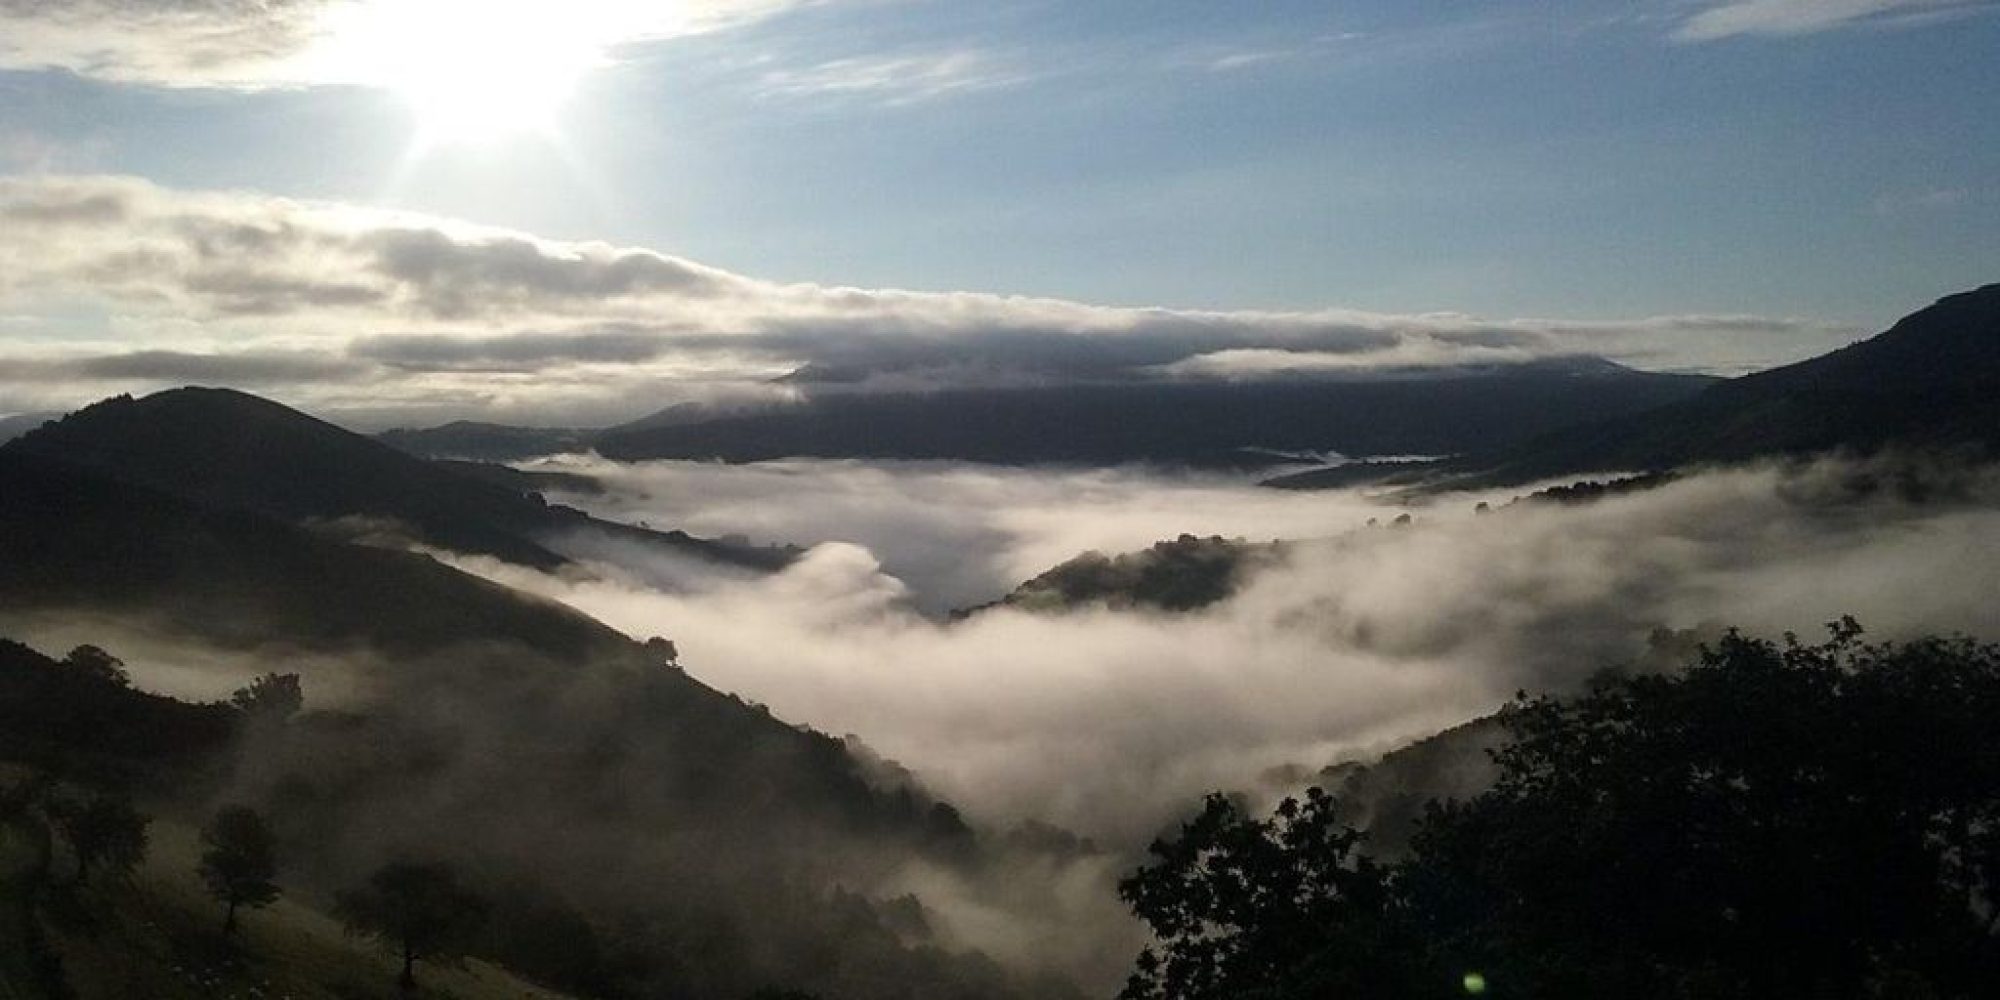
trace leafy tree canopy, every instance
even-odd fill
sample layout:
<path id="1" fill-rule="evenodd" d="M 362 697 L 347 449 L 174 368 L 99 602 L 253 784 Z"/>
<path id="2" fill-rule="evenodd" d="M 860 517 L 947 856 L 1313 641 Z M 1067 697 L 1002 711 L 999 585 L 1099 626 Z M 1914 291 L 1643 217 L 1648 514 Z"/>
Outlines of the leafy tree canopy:
<path id="1" fill-rule="evenodd" d="M 203 849 L 198 872 L 211 894 L 226 906 L 225 933 L 235 930 L 237 909 L 244 906 L 260 908 L 274 902 L 281 893 L 274 880 L 276 873 L 275 838 L 261 816 L 249 807 L 230 806 L 219 810 L 201 834 Z"/>
<path id="2" fill-rule="evenodd" d="M 64 665 L 85 675 L 121 687 L 129 687 L 131 682 L 124 661 L 95 645 L 81 645 L 71 650 L 62 661 Z"/>
<path id="3" fill-rule="evenodd" d="M 1409 860 L 1384 868 L 1366 858 L 1358 834 L 1337 822 L 1333 800 L 1317 790 L 1259 820 L 1218 796 L 1120 890 L 1160 939 L 1141 959 L 1123 996 L 1131 1000 L 1315 997 L 1333 995 L 1680 998 L 1985 996 L 2000 977 L 2000 734 L 2000 648 L 1957 638 L 1868 646 L 1851 620 L 1841 621 L 1825 644 L 1773 643 L 1731 634 L 1682 673 L 1613 679 L 1576 698 L 1520 698 L 1502 718 L 1513 739 L 1495 757 L 1502 773 L 1493 788 L 1466 801 L 1433 805 L 1420 826 Z"/>
<path id="4" fill-rule="evenodd" d="M 248 714 L 284 719 L 296 714 L 303 707 L 304 699 L 299 674 L 267 673 L 256 678 L 249 684 L 232 692 L 231 705 Z"/>
<path id="5" fill-rule="evenodd" d="M 401 981 L 406 987 L 414 984 L 414 965 L 420 961 L 446 965 L 461 959 L 482 925 L 487 907 L 483 899 L 460 885 L 455 871 L 447 865 L 397 861 L 379 868 L 364 885 L 338 895 L 335 909 L 352 933 L 374 938 L 403 958 Z"/>
<path id="6" fill-rule="evenodd" d="M 147 848 L 147 830 L 150 820 L 135 809 L 130 799 L 121 795 L 99 792 L 82 798 L 51 796 L 44 808 L 69 846 L 74 862 L 74 882 L 85 883 L 93 869 L 105 870 L 115 875 L 127 874 L 144 859 Z"/>

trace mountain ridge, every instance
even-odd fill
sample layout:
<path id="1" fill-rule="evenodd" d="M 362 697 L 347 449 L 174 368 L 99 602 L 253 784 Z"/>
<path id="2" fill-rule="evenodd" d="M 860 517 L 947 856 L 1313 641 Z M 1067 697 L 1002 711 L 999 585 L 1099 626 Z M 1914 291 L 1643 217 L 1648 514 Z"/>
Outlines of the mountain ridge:
<path id="1" fill-rule="evenodd" d="M 213 506 L 244 509 L 300 524 L 360 520 L 356 528 L 408 531 L 420 543 L 549 571 L 571 561 L 557 542 L 565 532 L 594 532 L 746 569 L 771 570 L 788 563 L 795 553 L 705 541 L 677 532 L 658 532 L 599 520 L 493 478 L 421 458 L 261 397 L 231 389 L 184 387 L 142 397 L 118 396 L 87 406 L 0 447 L 0 451 L 38 456 Z"/>
<path id="2" fill-rule="evenodd" d="M 606 457 L 630 461 L 651 458 L 747 462 L 790 457 L 963 460 L 1015 465 L 1145 463 L 1251 469 L 1281 464 L 1286 453 L 1447 454 L 1688 396 L 1713 380 L 1706 376 L 1641 372 L 1599 358 L 1580 356 L 1511 364 L 1228 379 L 1121 379 L 866 389 L 807 366 L 778 381 L 804 393 L 787 403 L 674 404 L 638 419 L 593 431 L 455 423 L 427 429 L 400 428 L 379 436 L 384 442 L 425 457 L 514 460 L 568 450 L 594 449 Z"/>
<path id="3" fill-rule="evenodd" d="M 1333 488 L 1372 480 L 1393 486 L 1448 489 L 1519 485 L 1541 479 L 1585 474 L 1663 472 L 1690 465 L 1727 464 L 1772 457 L 1796 457 L 1838 451 L 1868 453 L 1896 447 L 1991 456 L 2000 450 L 2000 282 L 1947 296 L 1897 321 L 1887 330 L 1827 354 L 1713 384 L 1691 397 L 1609 420 L 1552 431 L 1510 447 L 1489 449 L 1431 463 L 1392 468 L 1339 468 L 1298 473 L 1265 481 L 1279 488 Z"/>
<path id="4" fill-rule="evenodd" d="M 742 462 L 791 457 L 962 460 L 1014 465 L 1129 463 L 1248 468 L 1280 464 L 1271 452 L 1338 452 L 1368 454 L 1439 454 L 1499 443 L 1527 433 L 1684 396 L 1708 384 L 1706 378 L 1631 372 L 1581 374 L 1535 370 L 1508 371 L 1447 378 L 1330 381 L 1298 379 L 1118 383 L 908 392 L 838 392 L 810 395 L 804 402 L 778 410 L 673 422 L 602 434 L 593 442 L 600 454 L 612 459 L 713 459 Z"/>

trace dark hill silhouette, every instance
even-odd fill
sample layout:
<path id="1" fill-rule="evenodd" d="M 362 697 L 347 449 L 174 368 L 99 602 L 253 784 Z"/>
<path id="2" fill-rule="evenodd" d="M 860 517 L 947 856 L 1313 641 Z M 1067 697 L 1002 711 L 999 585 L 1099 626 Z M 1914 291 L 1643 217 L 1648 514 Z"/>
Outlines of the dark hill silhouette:
<path id="1" fill-rule="evenodd" d="M 1171 613 L 1199 610 L 1231 597 L 1245 578 L 1282 559 L 1286 549 L 1281 542 L 1257 542 L 1213 536 L 1204 538 L 1184 534 L 1175 539 L 1161 541 L 1145 550 L 1108 556 L 1097 551 L 1084 552 L 1024 582 L 998 601 L 958 611 L 960 618 L 1003 607 L 1041 613 L 1063 613 L 1098 605 L 1118 609 L 1140 609 Z"/>
<path id="2" fill-rule="evenodd" d="M 1711 385 L 1690 397 L 1619 417 L 1552 431 L 1519 443 L 1426 463 L 1359 463 L 1274 477 L 1263 485 L 1289 489 L 1328 489 L 1367 484 L 1424 489 L 1510 486 L 1553 477 L 1606 472 L 1667 472 L 1684 467 L 1842 451 L 1865 454 L 1892 448 L 1990 457 L 2000 453 L 2000 283 L 1947 297 L 1899 322 L 1886 332 L 1820 357 Z"/>
<path id="3" fill-rule="evenodd" d="M 432 457 L 501 462 L 587 449 L 591 431 L 559 428 L 532 428 L 473 421 L 457 421 L 427 429 L 397 428 L 378 434 L 378 440 L 409 453 Z"/>
<path id="4" fill-rule="evenodd" d="M 27 433 L 39 427 L 46 422 L 57 418 L 58 414 L 20 414 L 11 416 L 0 417 L 0 443 L 4 443 Z"/>
<path id="5" fill-rule="evenodd" d="M 426 544 L 545 569 L 567 561 L 549 545 L 565 531 L 603 531 L 707 559 L 758 568 L 776 568 L 789 560 L 790 553 L 705 542 L 678 532 L 657 533 L 600 522 L 570 508 L 548 505 L 537 495 L 461 469 L 421 459 L 262 398 L 228 389 L 182 388 L 137 399 L 121 396 L 94 404 L 5 445 L 5 450 L 74 465 L 113 479 L 161 490 L 206 506 L 254 511 L 294 522 L 334 522 L 352 518 L 371 531 L 382 521 Z"/>
<path id="6" fill-rule="evenodd" d="M 1141 461 L 1172 465 L 1250 468 L 1283 464 L 1289 453 L 1444 454 L 1494 447 L 1565 425 L 1633 412 L 1691 395 L 1712 381 L 1704 377 L 1637 372 L 1597 358 L 1581 357 L 1512 365 L 1367 373 L 1349 376 L 1188 382 L 1118 381 L 995 388 L 946 387 L 930 391 L 867 391 L 810 366 L 777 381 L 803 388 L 805 401 L 791 405 L 677 404 L 638 420 L 597 431 L 527 428 L 461 422 L 428 429 L 399 429 L 380 436 L 385 443 L 425 457 L 507 459 L 590 448 L 617 459 L 716 459 L 743 462 L 789 457 L 947 459 L 1014 464 L 1108 464 Z"/>
<path id="7" fill-rule="evenodd" d="M 349 544 L 251 511 L 205 507 L 161 491 L 115 481 L 84 469 L 35 455 L 0 448 L 0 598 L 12 610 L 86 608 L 123 614 L 152 613 L 221 645 L 242 646 L 276 640 L 307 647 L 364 644 L 393 653 L 421 652 L 480 637 L 511 641 L 555 657 L 574 658 L 620 652 L 627 644 L 622 636 L 579 613 L 457 572 L 421 555 Z"/>
<path id="8" fill-rule="evenodd" d="M 0 759 L 47 767 L 60 761 L 69 771 L 127 779 L 138 770 L 164 777 L 185 778 L 179 772 L 198 767 L 234 738 L 238 716 L 223 705 L 192 705 L 91 676 L 21 644 L 0 637 Z"/>
<path id="9" fill-rule="evenodd" d="M 1872 452 L 1886 447 L 1961 448 L 1990 455 L 2000 450 L 2000 283 L 1945 298 L 1903 319 L 1882 334 L 1817 358 L 1716 384 L 1692 398 L 1629 417 L 1551 434 L 1522 446 L 1450 463 L 1450 471 L 1471 475 L 1474 482 L 1501 484 L 1590 471 L 1659 471 L 1695 464 L 1728 463 L 1769 456 L 1794 456 L 1837 450 Z"/>
<path id="10" fill-rule="evenodd" d="M 1438 377 L 1419 374 L 1361 379 L 1302 379 L 1231 382 L 1146 382 L 890 393 L 834 391 L 815 394 L 797 406 L 697 420 L 677 412 L 670 422 L 643 421 L 601 432 L 592 443 L 606 457 L 628 460 L 658 458 L 752 461 L 789 457 L 948 459 L 1014 464 L 1112 464 L 1127 462 L 1220 467 L 1258 467 L 1282 463 L 1284 453 L 1443 454 L 1498 447 L 1556 427 L 1628 413 L 1686 397 L 1709 384 L 1705 377 L 1644 373 L 1588 358 L 1589 363 L 1520 365 Z"/>
<path id="11" fill-rule="evenodd" d="M 300 885 L 330 892 L 353 860 L 382 850 L 385 828 L 409 840 L 444 842 L 496 883 L 588 894 L 608 934 L 648 962 L 601 972 L 633 977 L 632 995 L 743 995 L 758 983 L 826 974 L 793 955 L 821 955 L 838 933 L 863 933 L 814 923 L 826 888 L 915 857 L 968 865 L 979 843 L 954 810 L 913 788 L 887 786 L 841 742 L 708 687 L 646 647 L 573 610 L 484 581 L 416 553 L 362 546 L 241 507 L 215 507 L 27 452 L 0 448 L 0 636 L 12 621 L 113 619 L 248 653 L 302 673 L 308 712 L 281 730 L 236 727 L 253 745 L 231 743 L 222 717 L 127 691 L 68 694 L 85 680 L 50 676 L 46 658 L 0 644 L 0 763 L 57 759 L 95 771 L 228 774 L 234 760 L 256 762 L 238 795 L 284 819 Z M 1018 998 L 989 965 L 906 948 L 868 915 L 866 961 L 894 980 L 915 977 L 937 987 L 924 995 Z M 338 711 L 320 711 L 319 694 L 342 685 L 315 670 L 358 671 L 371 695 Z M 709 953 L 669 931 L 709 920 L 727 946 Z M 753 956 L 735 948 L 751 929 L 793 945 Z M 644 864 L 644 888 L 605 874 Z M 297 648 L 354 655 L 298 661 L 286 659 Z M 168 783 L 153 790 L 164 798 L 208 793 Z M 138 667 L 146 651 L 114 648 Z M 537 830 L 526 852 L 518 831 L 526 824 Z"/>

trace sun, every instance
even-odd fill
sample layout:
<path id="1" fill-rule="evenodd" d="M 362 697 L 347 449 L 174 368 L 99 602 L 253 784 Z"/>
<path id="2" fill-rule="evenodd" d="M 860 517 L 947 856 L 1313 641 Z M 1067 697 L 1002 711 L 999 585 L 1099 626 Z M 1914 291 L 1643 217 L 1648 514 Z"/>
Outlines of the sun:
<path id="1" fill-rule="evenodd" d="M 493 142 L 532 133 L 551 133 L 559 126 L 561 114 L 582 78 L 603 61 L 603 43 L 591 18 L 578 15 L 575 5 L 497 0 L 398 0 L 353 7 L 350 20 L 333 31 L 338 47 L 335 57 L 353 79 L 393 91 L 408 107 L 417 125 L 417 141 L 420 147 Z"/>

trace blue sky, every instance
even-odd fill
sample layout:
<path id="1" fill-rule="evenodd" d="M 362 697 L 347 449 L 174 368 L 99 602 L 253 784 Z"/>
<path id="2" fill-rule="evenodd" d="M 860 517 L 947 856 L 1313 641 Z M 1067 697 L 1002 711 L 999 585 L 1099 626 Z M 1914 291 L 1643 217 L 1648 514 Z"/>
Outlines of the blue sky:
<path id="1" fill-rule="evenodd" d="M 1093 304 L 1202 310 L 1434 312 L 1583 321 L 1703 314 L 1789 317 L 1852 330 L 1870 330 L 1943 294 L 2000 278 L 2000 4 L 1907 0 L 1266 2 L 957 0 L 718 0 L 725 13 L 699 31 L 633 30 L 575 82 L 541 128 L 413 147 L 425 125 L 399 89 L 250 67 L 229 79 L 133 53 L 125 66 L 86 64 L 58 42 L 1 51 L 0 160 L 12 174 L 127 174 L 175 191 L 229 190 L 416 212 L 520 230 L 542 238 L 643 247 L 770 282 L 1038 296 Z M 175 5 L 174 0 L 82 0 L 108 24 Z M 483 42 L 476 22 L 457 37 L 427 39 L 442 66 Z M 0 18 L 36 18 L 37 3 L 0 3 Z"/>

